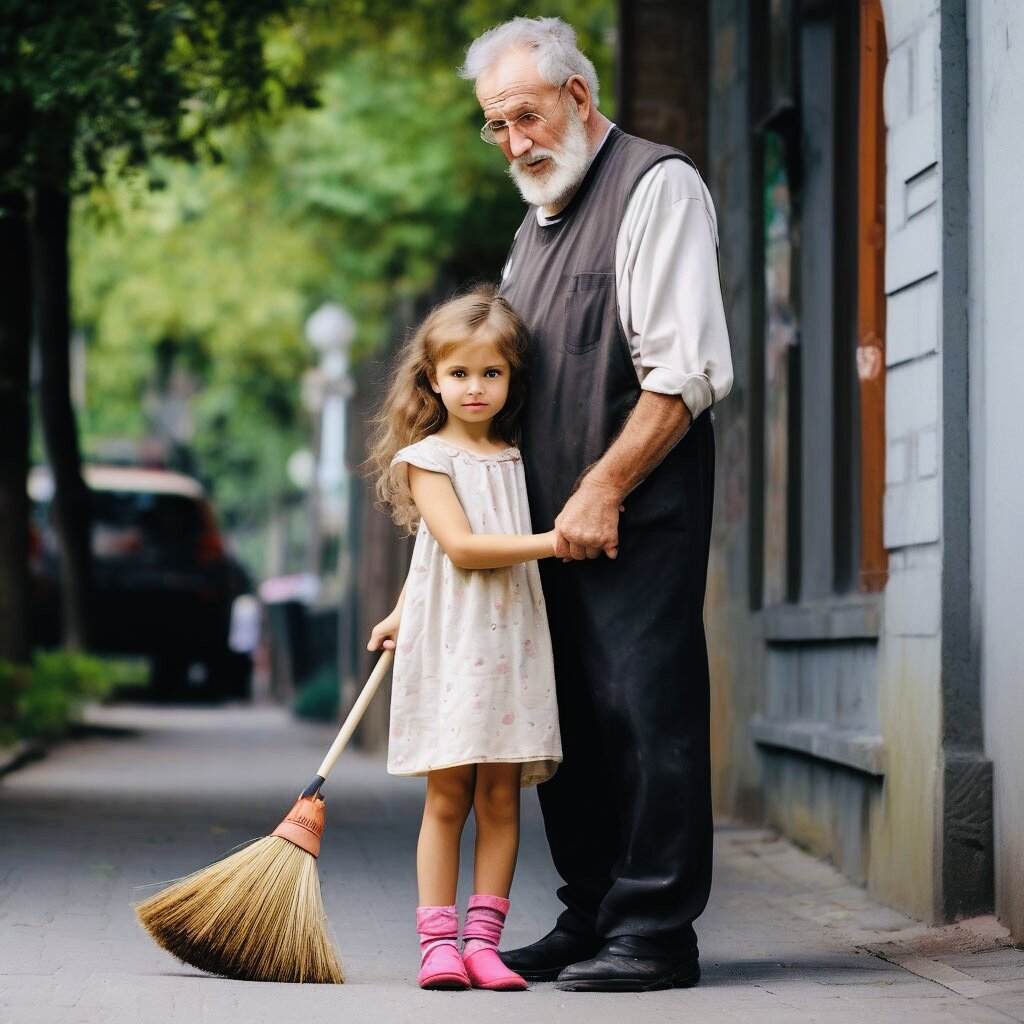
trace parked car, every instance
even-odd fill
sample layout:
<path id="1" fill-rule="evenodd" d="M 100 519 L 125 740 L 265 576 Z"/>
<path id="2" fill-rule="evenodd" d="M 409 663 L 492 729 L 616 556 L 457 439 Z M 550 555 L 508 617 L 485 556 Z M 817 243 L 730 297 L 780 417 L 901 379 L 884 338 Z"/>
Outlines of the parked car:
<path id="1" fill-rule="evenodd" d="M 96 585 L 92 647 L 103 653 L 147 656 L 151 662 L 150 685 L 155 695 L 170 700 L 190 697 L 237 698 L 249 696 L 253 651 L 238 643 L 238 625 L 232 634 L 232 616 L 238 599 L 244 599 L 238 610 L 251 618 L 252 585 L 243 567 L 227 551 L 213 510 L 199 481 L 178 472 L 131 467 L 86 465 L 83 473 L 93 498 L 92 545 Z M 47 600 L 36 606 L 33 623 L 37 642 L 51 642 L 60 635 L 58 548 L 49 510 L 54 487 L 48 467 L 32 467 L 28 484 L 33 504 L 33 526 L 43 552 L 33 552 L 34 592 Z"/>

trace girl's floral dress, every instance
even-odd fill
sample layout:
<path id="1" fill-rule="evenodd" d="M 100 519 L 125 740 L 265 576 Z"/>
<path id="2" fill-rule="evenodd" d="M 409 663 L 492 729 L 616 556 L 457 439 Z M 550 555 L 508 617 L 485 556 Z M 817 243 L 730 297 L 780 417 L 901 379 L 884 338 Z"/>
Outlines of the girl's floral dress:
<path id="1" fill-rule="evenodd" d="M 534 785 L 551 777 L 562 758 L 550 638 L 538 567 L 535 560 L 505 568 L 464 570 L 454 566 L 421 520 L 416 538 L 394 664 L 391 707 L 388 771 L 396 775 L 421 775 L 429 771 L 468 763 L 523 762 L 521 786 Z M 494 455 L 480 456 L 432 436 L 402 449 L 393 459 L 450 476 L 474 534 L 529 534 L 532 530 L 520 452 L 512 447 Z"/>

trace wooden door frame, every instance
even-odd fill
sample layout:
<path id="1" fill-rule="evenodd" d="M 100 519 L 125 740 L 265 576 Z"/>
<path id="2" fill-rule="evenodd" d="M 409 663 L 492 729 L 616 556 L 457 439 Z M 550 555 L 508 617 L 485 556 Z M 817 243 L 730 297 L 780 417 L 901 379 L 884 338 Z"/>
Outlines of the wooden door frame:
<path id="1" fill-rule="evenodd" d="M 886 131 L 883 106 L 883 91 L 887 51 L 881 0 L 861 0 L 860 31 L 858 247 L 858 316 L 856 361 L 860 396 L 861 485 L 861 559 L 859 575 L 861 591 L 880 591 L 888 579 L 888 559 L 884 544 L 883 515 L 886 449 L 885 426 L 885 347 L 886 301 L 884 281 L 886 218 L 885 214 L 886 178 Z"/>

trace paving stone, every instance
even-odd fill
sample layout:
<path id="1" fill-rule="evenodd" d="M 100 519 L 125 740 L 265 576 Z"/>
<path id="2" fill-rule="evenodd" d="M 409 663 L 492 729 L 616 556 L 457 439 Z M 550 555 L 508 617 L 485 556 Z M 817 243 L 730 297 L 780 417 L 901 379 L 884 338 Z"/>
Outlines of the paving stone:
<path id="1" fill-rule="evenodd" d="M 1006 993 L 982 996 L 978 1001 L 981 1005 L 1003 1014 L 1014 1021 L 1024 1022 L 1024 994 L 1018 993 Z"/>
<path id="2" fill-rule="evenodd" d="M 1001 948 L 992 950 L 964 955 L 960 954 L 935 957 L 940 961 L 960 970 L 969 972 L 973 976 L 988 982 L 996 982 L 1020 980 L 1024 986 L 1024 949 L 1014 948 Z"/>
<path id="3" fill-rule="evenodd" d="M 523 994 L 423 993 L 414 986 L 418 960 L 413 924 L 415 843 L 423 792 L 422 780 L 392 779 L 379 758 L 347 753 L 327 787 L 327 827 L 318 868 L 327 912 L 338 940 L 349 980 L 344 986 L 293 986 L 244 983 L 209 977 L 174 960 L 152 943 L 135 921 L 130 901 L 272 829 L 322 756 L 334 730 L 293 720 L 273 708 L 156 709 L 122 706 L 96 711 L 93 719 L 126 732 L 76 741 L 4 778 L 0 793 L 0 1020 L 4 1024 L 242 1024 L 280 1018 L 323 1024 L 471 1024 L 535 1024 L 578 1019 L 590 1024 L 699 1021 L 703 1024 L 944 1024 L 955 1021 L 1006 1024 L 1024 997 L 1014 990 L 1019 951 L 984 950 L 1000 941 L 997 932 L 957 932 L 930 929 L 868 899 L 865 892 L 767 830 L 724 823 L 716 836 L 715 884 L 708 910 L 698 923 L 704 976 L 698 989 L 640 995 L 559 993 L 552 985 L 536 985 Z M 548 930 L 559 907 L 535 795 L 525 795 L 523 837 L 506 945 L 526 943 Z M 915 957 L 974 982 L 983 995 L 973 999 L 865 950 L 871 944 L 892 951 L 898 941 Z M 464 838 L 464 864 L 471 864 L 472 827 Z"/>

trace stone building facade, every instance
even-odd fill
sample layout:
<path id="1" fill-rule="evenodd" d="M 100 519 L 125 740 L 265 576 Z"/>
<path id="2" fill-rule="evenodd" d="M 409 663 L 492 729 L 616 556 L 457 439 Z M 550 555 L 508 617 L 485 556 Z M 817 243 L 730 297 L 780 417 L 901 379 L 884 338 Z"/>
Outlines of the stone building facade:
<path id="1" fill-rule="evenodd" d="M 731 396 L 714 410 L 717 445 L 716 523 L 706 611 L 712 663 L 715 800 L 720 813 L 773 824 L 866 885 L 874 896 L 935 923 L 994 909 L 1019 940 L 1024 936 L 1024 755 L 1013 725 L 1024 711 L 1024 632 L 1014 626 L 1024 595 L 1024 543 L 1017 528 L 1024 491 L 1024 458 L 1016 441 L 1013 381 L 1023 379 L 1019 344 L 1022 212 L 1012 177 L 1024 147 L 1019 127 L 1024 104 L 1023 11 L 978 0 L 642 0 L 621 4 L 620 124 L 694 154 L 717 202 L 722 271 L 737 379 Z"/>

